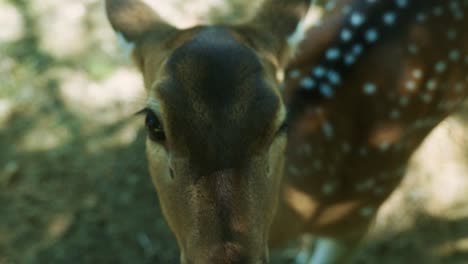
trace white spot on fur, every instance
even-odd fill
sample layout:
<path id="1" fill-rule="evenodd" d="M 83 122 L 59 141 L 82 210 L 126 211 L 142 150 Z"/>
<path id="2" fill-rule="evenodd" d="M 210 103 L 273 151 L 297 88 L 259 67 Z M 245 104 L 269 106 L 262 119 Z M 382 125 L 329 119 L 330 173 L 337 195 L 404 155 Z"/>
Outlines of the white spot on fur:
<path id="1" fill-rule="evenodd" d="M 415 91 L 416 87 L 416 83 L 415 82 L 410 80 L 411 81 L 407 81 L 405 85 L 406 89 L 411 92 Z"/>
<path id="2" fill-rule="evenodd" d="M 388 12 L 383 15 L 383 20 L 386 25 L 391 26 L 395 24 L 396 20 L 396 14 L 393 12 Z"/>
<path id="3" fill-rule="evenodd" d="M 341 77 L 339 73 L 335 71 L 332 70 L 327 73 L 327 77 L 331 84 L 335 85 L 339 85 L 341 82 Z"/>
<path id="4" fill-rule="evenodd" d="M 313 165 L 314 169 L 319 170 L 321 170 L 323 166 L 322 161 L 320 160 L 315 160 L 313 163 Z"/>
<path id="5" fill-rule="evenodd" d="M 291 174 L 289 175 L 296 176 L 300 175 L 301 172 L 300 171 L 298 168 L 292 165 L 288 166 L 288 172 Z"/>
<path id="6" fill-rule="evenodd" d="M 427 93 L 425 93 L 421 95 L 421 100 L 425 103 L 430 103 L 432 100 L 432 95 Z"/>
<path id="7" fill-rule="evenodd" d="M 459 10 L 457 10 L 454 12 L 454 16 L 456 20 L 463 20 L 464 16 L 464 15 L 463 11 Z"/>
<path id="8" fill-rule="evenodd" d="M 364 207 L 360 209 L 360 214 L 362 217 L 366 217 L 366 218 L 370 217 L 374 214 L 375 210 L 374 208 L 370 207 Z"/>
<path id="9" fill-rule="evenodd" d="M 457 34 L 458 34 L 456 30 L 454 29 L 449 29 L 447 32 L 447 36 L 449 40 L 453 40 L 457 38 Z"/>
<path id="10" fill-rule="evenodd" d="M 327 139 L 332 139 L 334 135 L 334 129 L 332 125 L 328 122 L 324 122 L 322 126 L 322 130 L 324 134 Z"/>
<path id="11" fill-rule="evenodd" d="M 413 77 L 417 79 L 418 79 L 422 78 L 423 74 L 423 71 L 420 69 L 415 69 L 413 72 Z"/>
<path id="12" fill-rule="evenodd" d="M 314 80 L 313 79 L 309 77 L 306 77 L 302 79 L 300 83 L 301 87 L 305 88 L 303 89 L 309 90 L 314 88 L 316 84 Z"/>
<path id="13" fill-rule="evenodd" d="M 294 79 L 298 79 L 301 75 L 301 71 L 297 69 L 294 69 L 290 71 L 288 75 L 290 78 Z"/>
<path id="14" fill-rule="evenodd" d="M 442 73 L 447 69 L 447 65 L 444 61 L 440 61 L 436 63 L 435 68 L 436 72 L 441 73 Z"/>
<path id="15" fill-rule="evenodd" d="M 417 13 L 416 20 L 421 23 L 422 23 L 426 21 L 427 19 L 427 15 L 424 13 L 419 13 L 418 15 Z"/>
<path id="16" fill-rule="evenodd" d="M 331 48 L 327 50 L 326 54 L 326 58 L 329 60 L 334 60 L 338 59 L 341 55 L 341 51 L 337 48 Z"/>
<path id="17" fill-rule="evenodd" d="M 354 12 L 351 16 L 350 21 L 353 26 L 358 27 L 362 25 L 365 21 L 365 19 L 364 15 L 358 12 Z"/>
<path id="18" fill-rule="evenodd" d="M 464 85 L 461 83 L 457 83 L 454 88 L 456 93 L 459 93 L 463 92 L 464 88 Z"/>
<path id="19" fill-rule="evenodd" d="M 408 52 L 409 50 L 410 54 L 414 54 L 412 55 L 419 53 L 419 48 L 416 44 L 412 43 L 408 45 Z"/>
<path id="20" fill-rule="evenodd" d="M 375 84 L 371 83 L 366 83 L 363 88 L 363 90 L 366 95 L 370 95 L 375 94 L 375 93 L 377 90 L 377 88 Z"/>
<path id="21" fill-rule="evenodd" d="M 374 190 L 374 194 L 377 195 L 381 195 L 385 193 L 385 190 L 381 187 L 376 187 Z"/>
<path id="22" fill-rule="evenodd" d="M 408 0 L 396 0 L 396 3 L 398 7 L 402 8 L 406 8 L 408 5 Z"/>
<path id="23" fill-rule="evenodd" d="M 347 42 L 351 40 L 353 36 L 353 34 L 351 30 L 345 28 L 345 29 L 342 30 L 340 36 L 342 40 L 342 41 Z"/>
<path id="24" fill-rule="evenodd" d="M 396 120 L 394 119 L 399 119 L 401 115 L 400 111 L 396 109 L 393 109 L 390 113 L 390 118 Z"/>
<path id="25" fill-rule="evenodd" d="M 428 81 L 426 85 L 427 90 L 432 91 L 434 91 L 437 87 L 437 82 L 434 80 L 432 79 Z"/>
<path id="26" fill-rule="evenodd" d="M 459 50 L 453 49 L 455 50 L 451 50 L 449 54 L 449 56 L 450 60 L 454 61 L 458 61 L 459 60 L 461 55 L 460 54 Z"/>
<path id="27" fill-rule="evenodd" d="M 336 188 L 336 185 L 333 183 L 329 182 L 322 185 L 322 193 L 326 195 L 330 195 L 334 193 Z"/>
<path id="28" fill-rule="evenodd" d="M 319 88 L 322 95 L 327 98 L 332 98 L 334 96 L 334 92 L 332 87 L 330 85 L 326 84 L 324 84 L 320 85 L 320 88 Z"/>
<path id="29" fill-rule="evenodd" d="M 349 66 L 355 63 L 356 59 L 354 55 L 350 54 L 347 54 L 344 59 L 345 64 Z"/>
<path id="30" fill-rule="evenodd" d="M 368 29 L 365 34 L 365 39 L 366 37 L 367 42 L 372 43 L 378 40 L 379 36 L 378 31 L 376 29 L 372 28 L 370 29 Z"/>
<path id="31" fill-rule="evenodd" d="M 409 103 L 409 98 L 405 96 L 404 96 L 400 97 L 400 98 L 399 102 L 401 106 L 407 106 Z"/>
<path id="32" fill-rule="evenodd" d="M 435 6 L 437 7 L 434 7 L 433 12 L 435 16 L 441 16 L 443 13 L 443 8 L 439 6 Z"/>
<path id="33" fill-rule="evenodd" d="M 335 9 L 336 8 L 336 4 L 338 4 L 334 1 L 328 1 L 326 5 L 325 6 L 325 10 L 330 12 L 331 11 Z"/>
<path id="34" fill-rule="evenodd" d="M 369 179 L 361 183 L 356 184 L 355 187 L 356 191 L 361 192 L 367 191 L 371 189 L 375 184 L 375 181 L 373 179 Z"/>
<path id="35" fill-rule="evenodd" d="M 349 15 L 352 10 L 352 8 L 350 4 L 346 4 L 342 9 L 342 14 L 346 16 Z"/>
<path id="36" fill-rule="evenodd" d="M 319 78 L 324 77 L 326 73 L 326 69 L 325 68 L 321 66 L 318 66 L 314 68 L 313 72 L 315 76 Z"/>
<path id="37" fill-rule="evenodd" d="M 358 44 L 355 44 L 352 48 L 352 50 L 353 54 L 357 56 L 361 55 L 361 53 L 362 53 L 364 49 L 362 44 L 356 43 Z"/>
<path id="38" fill-rule="evenodd" d="M 385 141 L 379 144 L 379 148 L 382 152 L 386 152 L 390 147 L 390 143 Z"/>
<path id="39" fill-rule="evenodd" d="M 307 144 L 304 144 L 301 148 L 300 146 L 299 153 L 301 155 L 307 155 L 307 156 L 311 154 L 312 153 L 312 149 L 311 145 Z"/>

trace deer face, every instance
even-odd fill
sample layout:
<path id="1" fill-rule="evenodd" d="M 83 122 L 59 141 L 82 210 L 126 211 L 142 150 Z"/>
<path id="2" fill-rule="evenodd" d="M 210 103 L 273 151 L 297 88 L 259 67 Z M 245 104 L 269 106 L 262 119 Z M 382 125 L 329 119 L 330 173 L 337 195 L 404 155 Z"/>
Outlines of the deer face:
<path id="1" fill-rule="evenodd" d="M 155 183 L 164 213 L 179 242 L 182 251 L 190 259 L 199 259 L 201 263 L 222 263 L 217 258 L 228 258 L 245 263 L 246 258 L 252 257 L 260 260 L 265 252 L 269 223 L 264 221 L 273 217 L 283 161 L 283 152 L 286 140 L 284 131 L 285 113 L 274 77 L 266 72 L 259 57 L 247 46 L 235 39 L 234 34 L 225 28 L 202 28 L 190 34 L 190 39 L 172 51 L 161 65 L 161 74 L 149 89 L 149 105 L 147 113 L 148 138 L 147 145 L 147 154 L 150 165 L 150 171 Z"/>
<path id="2" fill-rule="evenodd" d="M 150 172 L 157 190 L 164 215 L 179 244 L 182 263 L 265 263 L 268 259 L 267 245 L 269 229 L 275 213 L 284 160 L 284 151 L 286 144 L 286 111 L 281 97 L 276 73 L 282 69 L 287 52 L 286 36 L 293 32 L 300 17 L 305 13 L 306 1 L 268 1 L 257 19 L 248 24 L 234 27 L 215 26 L 199 27 L 183 31 L 176 30 L 161 22 L 149 8 L 140 1 L 107 1 L 108 15 L 114 28 L 135 44 L 134 58 L 143 75 L 148 96 L 146 112 L 146 124 L 148 131 L 147 150 Z M 270 21 L 271 10 L 286 14 L 287 18 L 281 27 Z"/>

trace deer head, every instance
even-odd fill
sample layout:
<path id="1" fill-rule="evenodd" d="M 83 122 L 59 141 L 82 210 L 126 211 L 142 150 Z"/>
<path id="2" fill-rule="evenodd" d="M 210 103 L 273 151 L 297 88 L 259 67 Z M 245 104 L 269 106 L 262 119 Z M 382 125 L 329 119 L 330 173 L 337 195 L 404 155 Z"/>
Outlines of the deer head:
<path id="1" fill-rule="evenodd" d="M 278 72 L 282 72 L 290 53 L 290 44 L 298 37 L 296 30 L 307 10 L 309 0 L 267 0 L 256 17 L 247 23 L 231 26 L 200 26 L 185 30 L 178 30 L 163 22 L 151 8 L 139 0 L 107 0 L 106 5 L 109 19 L 113 27 L 126 40 L 134 44 L 133 57 L 143 76 L 148 98 L 145 112 L 148 135 L 146 150 L 151 175 L 158 193 L 163 213 L 178 242 L 181 252 L 181 263 L 268 263 L 268 234 L 275 213 L 283 167 L 284 151 L 286 144 L 286 110 L 280 94 Z"/>

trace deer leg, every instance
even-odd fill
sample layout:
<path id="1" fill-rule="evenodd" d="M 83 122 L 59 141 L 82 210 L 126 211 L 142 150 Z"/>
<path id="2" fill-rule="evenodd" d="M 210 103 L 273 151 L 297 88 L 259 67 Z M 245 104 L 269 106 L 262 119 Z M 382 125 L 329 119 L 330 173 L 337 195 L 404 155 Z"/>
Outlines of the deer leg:
<path id="1" fill-rule="evenodd" d="M 351 259 L 356 251 L 359 244 L 359 240 L 353 241 L 344 241 L 335 239 L 327 238 L 318 238 L 316 242 L 314 250 L 308 264 L 339 264 L 345 263 Z"/>
<path id="2" fill-rule="evenodd" d="M 327 237 L 323 236 L 315 237 L 315 241 L 311 243 L 310 239 L 305 240 L 305 245 L 295 258 L 295 264 L 341 264 L 348 263 L 353 259 L 359 248 L 363 239 L 375 221 L 371 218 L 367 225 L 363 225 L 358 227 L 350 234 L 344 237 Z"/>
<path id="3" fill-rule="evenodd" d="M 308 248 L 304 248 L 299 252 L 294 260 L 294 264 L 333 264 L 342 263 L 349 259 L 353 254 L 355 247 L 351 246 L 351 244 L 335 239 L 323 237 L 317 237 L 314 243 Z"/>

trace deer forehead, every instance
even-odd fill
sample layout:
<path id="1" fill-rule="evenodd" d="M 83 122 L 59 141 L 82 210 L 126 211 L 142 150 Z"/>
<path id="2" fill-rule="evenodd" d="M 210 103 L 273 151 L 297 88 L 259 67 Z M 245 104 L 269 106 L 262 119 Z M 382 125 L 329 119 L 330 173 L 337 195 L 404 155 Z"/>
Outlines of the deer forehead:
<path id="1" fill-rule="evenodd" d="M 268 108 L 264 112 L 274 115 L 278 109 L 279 94 L 275 81 L 269 78 L 273 75 L 267 73 L 260 59 L 254 51 L 242 43 L 233 32 L 226 28 L 217 26 L 201 28 L 192 38 L 173 51 L 164 67 L 165 74 L 163 82 L 155 89 L 165 105 L 177 105 L 181 103 L 185 106 L 190 108 L 200 117 L 212 117 L 220 113 L 223 119 L 229 119 L 233 121 L 243 120 L 246 116 L 247 112 L 256 110 L 251 107 Z M 265 118 L 270 121 L 272 116 Z"/>
<path id="2" fill-rule="evenodd" d="M 168 79 L 178 83 L 164 92 L 191 95 L 188 98 L 208 104 L 219 103 L 231 105 L 233 104 L 247 102 L 253 93 L 258 90 L 254 84 L 257 81 L 262 78 L 263 72 L 261 63 L 255 52 L 235 39 L 231 32 L 224 28 L 220 27 L 208 27 L 200 31 L 190 40 L 175 50 L 169 58 L 166 67 Z M 264 92 L 269 92 L 269 90 L 264 90 Z"/>
<path id="3" fill-rule="evenodd" d="M 184 146 L 192 156 L 204 157 L 212 161 L 219 158 L 226 162 L 235 160 L 244 155 L 253 144 L 268 137 L 271 132 L 284 117 L 284 110 L 279 96 L 279 92 L 271 73 L 267 73 L 261 60 L 252 49 L 242 43 L 235 33 L 224 27 L 214 26 L 200 29 L 194 36 L 172 52 L 164 67 L 165 75 L 164 79 L 156 89 L 156 93 L 161 103 L 167 131 L 172 142 L 176 146 Z"/>

